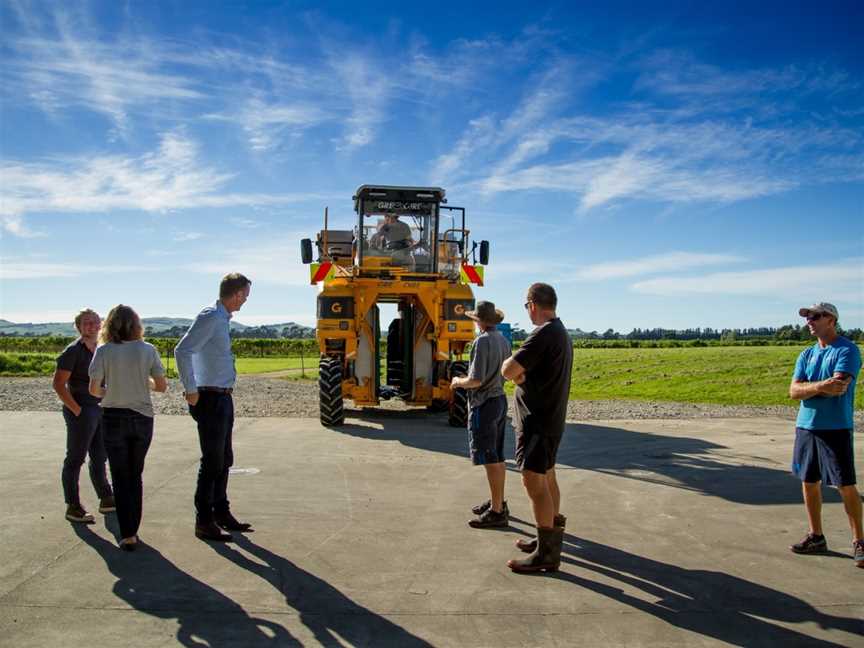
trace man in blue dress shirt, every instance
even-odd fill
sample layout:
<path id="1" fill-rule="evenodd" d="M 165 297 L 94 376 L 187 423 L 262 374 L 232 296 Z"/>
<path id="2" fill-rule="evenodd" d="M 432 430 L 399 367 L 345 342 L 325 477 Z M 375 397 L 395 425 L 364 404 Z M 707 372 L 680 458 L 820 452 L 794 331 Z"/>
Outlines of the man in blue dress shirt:
<path id="1" fill-rule="evenodd" d="M 827 551 L 827 542 L 822 532 L 821 511 L 821 481 L 837 488 L 842 498 L 852 532 L 854 565 L 864 568 L 864 533 L 862 529 L 862 505 L 856 482 L 853 448 L 853 420 L 855 387 L 861 366 L 861 356 L 857 345 L 837 333 L 838 311 L 833 304 L 823 302 L 800 309 L 799 314 L 805 318 L 810 331 L 817 339 L 817 343 L 803 351 L 798 358 L 790 387 L 790 397 L 801 401 L 797 420 L 792 470 L 802 482 L 803 495 L 809 523 L 809 532 L 802 541 L 789 548 L 796 553 L 823 553 Z"/>
<path id="2" fill-rule="evenodd" d="M 236 376 L 229 332 L 229 324 L 232 314 L 240 309 L 248 298 L 252 282 L 242 274 L 233 273 L 225 276 L 220 283 L 219 299 L 214 305 L 204 308 L 176 347 L 174 353 L 177 367 L 191 415 L 197 424 L 202 455 L 194 501 L 196 509 L 195 535 L 204 540 L 227 541 L 232 537 L 222 531 L 250 531 L 251 525 L 237 520 L 231 513 L 227 492 L 229 469 L 233 463 L 232 436 L 234 413 L 232 394 Z"/>

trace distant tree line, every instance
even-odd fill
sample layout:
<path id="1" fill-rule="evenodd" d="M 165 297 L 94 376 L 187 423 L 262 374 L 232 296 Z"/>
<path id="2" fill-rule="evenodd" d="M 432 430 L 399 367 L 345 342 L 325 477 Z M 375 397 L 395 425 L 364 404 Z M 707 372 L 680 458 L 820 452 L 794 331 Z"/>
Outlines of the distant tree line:
<path id="1" fill-rule="evenodd" d="M 593 331 L 587 332 L 574 328 L 569 331 L 573 340 L 644 340 L 648 341 L 675 340 L 683 341 L 692 340 L 718 340 L 722 341 L 751 340 L 775 341 L 780 342 L 810 341 L 812 338 L 806 325 L 787 324 L 778 328 L 770 327 L 755 327 L 739 329 L 714 329 L 709 327 L 703 328 L 672 329 L 658 328 L 648 329 L 634 328 L 628 333 L 620 333 L 610 328 L 603 332 Z M 859 328 L 843 329 L 838 326 L 838 333 L 853 341 L 864 342 L 864 331 Z M 524 341 L 530 333 L 517 326 L 512 329 L 513 341 Z"/>
<path id="2" fill-rule="evenodd" d="M 660 328 L 646 329 L 634 328 L 630 333 L 622 334 L 610 329 L 600 334 L 595 331 L 578 336 L 590 339 L 662 340 L 725 340 L 729 341 L 755 339 L 781 341 L 809 341 L 812 337 L 806 325 L 797 325 L 789 324 L 778 328 L 770 327 L 758 327 L 738 329 L 717 329 L 709 328 L 668 329 Z M 844 330 L 838 327 L 838 333 L 852 340 L 863 341 L 862 330 L 858 328 Z"/>
<path id="3" fill-rule="evenodd" d="M 230 338 L 275 339 L 310 339 L 315 337 L 315 329 L 297 325 L 291 325 L 280 328 L 265 325 L 256 327 L 247 327 L 243 329 L 230 329 Z M 185 326 L 175 326 L 170 328 L 157 330 L 152 327 L 145 327 L 145 337 L 174 338 L 181 338 L 189 328 Z"/>

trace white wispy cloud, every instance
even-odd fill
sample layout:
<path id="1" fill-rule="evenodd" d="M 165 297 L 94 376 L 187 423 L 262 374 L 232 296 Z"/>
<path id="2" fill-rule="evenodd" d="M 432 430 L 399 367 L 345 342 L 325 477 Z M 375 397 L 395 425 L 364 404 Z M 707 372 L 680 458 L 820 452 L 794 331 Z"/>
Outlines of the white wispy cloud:
<path id="1" fill-rule="evenodd" d="M 349 151 L 366 146 L 375 139 L 378 126 L 386 120 L 387 116 L 386 108 L 391 99 L 392 86 L 385 70 L 379 68 L 372 59 L 355 52 L 348 56 L 342 51 L 333 51 L 329 57 L 329 61 L 351 106 L 349 115 L 343 121 L 344 136 L 336 141 L 337 148 Z"/>
<path id="2" fill-rule="evenodd" d="M 431 53 L 428 48 L 429 43 L 425 41 L 415 41 L 412 45 L 408 60 L 405 65 L 406 74 L 419 86 L 423 85 L 436 94 L 453 86 L 465 88 L 481 79 L 491 70 L 503 65 L 513 66 L 523 61 L 525 53 L 524 47 L 519 47 L 515 42 L 508 42 L 494 36 L 470 39 L 458 38 L 446 44 L 442 53 Z"/>
<path id="3" fill-rule="evenodd" d="M 233 175 L 208 166 L 201 161 L 196 143 L 179 133 L 166 133 L 157 150 L 135 157 L 110 155 L 35 163 L 3 162 L 0 166 L 0 212 L 13 224 L 24 214 L 36 212 L 105 212 L 110 210 L 163 211 L 201 207 L 222 207 L 293 203 L 323 198 L 316 194 L 263 194 L 235 193 L 225 189 Z M 16 229 L 7 226 L 7 231 L 14 234 Z"/>
<path id="4" fill-rule="evenodd" d="M 320 107 L 308 104 L 288 104 L 270 103 L 258 97 L 245 101 L 237 112 L 208 115 L 207 118 L 233 122 L 239 125 L 247 134 L 251 149 L 258 151 L 265 151 L 278 145 L 286 137 L 292 137 L 327 120 L 328 116 Z"/>
<path id="5" fill-rule="evenodd" d="M 204 237 L 204 234 L 200 232 L 178 232 L 174 237 L 174 242 L 186 242 L 200 239 Z"/>
<path id="6" fill-rule="evenodd" d="M 827 299 L 826 295 L 860 303 L 864 300 L 864 258 L 858 257 L 827 264 L 823 263 L 818 266 L 819 277 L 831 277 L 828 283 L 818 282 L 814 276 L 814 266 L 791 266 L 776 268 L 729 272 L 721 272 L 697 276 L 662 277 L 636 282 L 631 287 L 635 292 L 670 297 L 694 295 L 724 295 L 786 297 L 798 297 L 804 301 L 811 300 L 821 301 Z"/>
<path id="7" fill-rule="evenodd" d="M 495 135 L 494 121 L 488 115 L 470 122 L 467 128 L 453 149 L 437 158 L 430 173 L 431 183 L 436 184 L 445 184 L 456 172 L 460 170 L 463 163 L 479 148 L 489 146 Z"/>
<path id="8" fill-rule="evenodd" d="M 47 112 L 58 115 L 65 106 L 80 106 L 107 116 L 119 133 L 127 131 L 129 112 L 179 101 L 199 100 L 206 96 L 193 79 L 164 69 L 167 63 L 158 51 L 141 42 L 105 43 L 79 34 L 74 26 L 61 14 L 57 14 L 55 37 L 29 36 L 10 39 L 8 45 L 16 55 L 5 60 L 3 76 L 8 90 L 16 90 L 27 96 Z"/>
<path id="9" fill-rule="evenodd" d="M 581 280 L 604 280 L 647 275 L 665 272 L 687 270 L 694 268 L 714 265 L 731 264 L 737 264 L 746 261 L 741 257 L 727 254 L 697 253 L 676 251 L 664 254 L 654 255 L 641 258 L 600 263 L 587 266 L 575 272 L 574 277 Z"/>
<path id="10" fill-rule="evenodd" d="M 227 220 L 234 226 L 246 229 L 253 229 L 257 228 L 261 226 L 261 222 L 251 218 L 239 217 L 232 217 Z"/>
<path id="11" fill-rule="evenodd" d="M 796 91 L 803 93 L 818 92 L 832 92 L 838 90 L 853 91 L 859 88 L 860 84 L 851 79 L 848 74 L 840 70 L 829 71 L 819 66 L 804 68 L 792 65 L 776 68 L 729 70 L 699 61 L 690 53 L 672 50 L 660 50 L 642 60 L 643 71 L 636 82 L 637 89 L 649 89 L 664 94 L 703 98 L 709 96 L 762 95 L 769 93 Z"/>
<path id="12" fill-rule="evenodd" d="M 17 33 L 6 42 L 12 55 L 6 58 L 0 75 L 11 99 L 28 101 L 60 120 L 69 108 L 83 108 L 105 116 L 112 122 L 114 134 L 129 137 L 134 116 L 181 121 L 197 116 L 231 122 L 244 131 L 253 150 L 266 151 L 316 125 L 330 120 L 342 124 L 345 134 L 338 145 L 346 150 L 363 146 L 374 140 L 376 127 L 385 119 L 389 84 L 380 64 L 371 56 L 358 51 L 346 54 L 344 43 L 322 40 L 321 51 L 303 49 L 302 63 L 281 57 L 277 48 L 234 38 L 233 48 L 198 41 L 193 47 L 184 42 L 153 38 L 132 29 L 109 35 L 92 27 L 86 11 L 57 7 L 45 12 L 45 20 L 31 21 L 23 19 L 31 12 L 17 11 Z"/>
<path id="13" fill-rule="evenodd" d="M 653 92 L 650 99 L 615 105 L 606 116 L 579 114 L 578 87 L 567 83 L 567 66 L 553 66 L 547 76 L 506 118 L 485 114 L 469 122 L 453 152 L 440 156 L 432 165 L 432 178 L 459 179 L 460 187 L 484 195 L 524 191 L 554 191 L 573 195 L 580 213 L 623 200 L 645 199 L 674 203 L 701 202 L 732 202 L 776 194 L 804 184 L 819 182 L 846 182 L 864 179 L 864 138 L 859 130 L 836 119 L 815 118 L 811 112 L 786 114 L 790 107 L 781 105 L 790 91 L 830 102 L 835 93 L 855 86 L 843 71 L 803 70 L 793 68 L 728 71 L 699 63 L 690 57 L 667 52 L 650 57 L 633 85 L 636 92 Z M 707 101 L 704 95 L 723 92 L 722 101 Z M 581 81 L 586 84 L 602 82 L 602 73 Z M 614 69 L 619 74 L 628 68 L 623 63 Z"/>
<path id="14" fill-rule="evenodd" d="M 595 77 L 587 73 L 576 84 L 572 78 L 573 63 L 566 61 L 556 61 L 544 70 L 526 89 L 522 98 L 510 114 L 503 117 L 487 114 L 471 120 L 453 150 L 441 155 L 434 161 L 430 174 L 433 182 L 446 183 L 472 175 L 472 168 L 478 164 L 492 165 L 492 176 L 504 176 L 525 160 L 545 153 L 553 136 L 541 127 L 553 120 L 565 101 L 581 86 L 589 84 Z M 514 146 L 510 152 L 502 156 L 498 153 L 510 144 Z"/>
<path id="15" fill-rule="evenodd" d="M 11 261 L 4 259 L 0 265 L 0 279 L 5 280 L 39 279 L 56 278 L 72 278 L 96 274 L 142 272 L 149 270 L 147 266 L 124 265 L 101 266 L 84 263 L 77 264 L 61 263 L 37 263 L 22 261 Z"/>
<path id="16" fill-rule="evenodd" d="M 286 233 L 277 239 L 263 238 L 246 242 L 209 258 L 205 261 L 189 264 L 183 268 L 188 272 L 218 276 L 222 276 L 229 271 L 240 271 L 253 281 L 253 289 L 256 282 L 293 286 L 310 286 L 309 266 L 300 263 L 300 239 L 309 237 L 309 232 L 296 231 Z"/>
<path id="17" fill-rule="evenodd" d="M 20 214 L 14 213 L 3 213 L 2 208 L 2 197 L 0 197 L 0 235 L 4 232 L 13 236 L 21 238 L 39 238 L 47 236 L 45 232 L 38 230 L 34 230 L 27 225 Z"/>

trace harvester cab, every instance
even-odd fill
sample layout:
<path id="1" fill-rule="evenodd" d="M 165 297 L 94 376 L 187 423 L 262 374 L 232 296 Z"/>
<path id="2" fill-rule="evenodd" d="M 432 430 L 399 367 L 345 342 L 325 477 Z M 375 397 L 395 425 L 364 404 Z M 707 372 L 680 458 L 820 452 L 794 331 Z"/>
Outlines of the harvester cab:
<path id="1" fill-rule="evenodd" d="M 310 282 L 318 286 L 316 335 L 320 352 L 319 375 L 320 418 L 323 425 L 332 426 L 343 423 L 345 398 L 361 407 L 376 406 L 381 399 L 400 398 L 408 404 L 448 412 L 451 425 L 464 427 L 468 411 L 464 391 L 450 388 L 450 379 L 467 371 L 466 347 L 474 338 L 473 323 L 464 313 L 474 307 L 472 284 L 483 286 L 483 272 L 489 256 L 489 242 L 472 243 L 465 221 L 465 208 L 447 206 L 443 188 L 361 185 L 353 198 L 356 222 L 352 230 L 329 230 L 329 214 L 325 208 L 324 228 L 315 239 L 301 240 L 302 262 L 310 265 Z M 395 304 L 399 315 L 387 325 L 383 342 L 379 304 Z"/>

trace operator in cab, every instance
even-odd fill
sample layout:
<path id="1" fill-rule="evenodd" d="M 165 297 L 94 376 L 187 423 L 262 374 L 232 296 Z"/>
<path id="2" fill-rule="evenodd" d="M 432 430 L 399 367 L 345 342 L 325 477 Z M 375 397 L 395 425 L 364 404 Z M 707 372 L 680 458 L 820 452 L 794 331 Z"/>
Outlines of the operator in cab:
<path id="1" fill-rule="evenodd" d="M 406 249 L 412 246 L 413 242 L 411 230 L 407 224 L 399 220 L 399 215 L 394 213 L 387 213 L 384 218 L 384 222 L 379 224 L 378 229 L 374 237 L 375 241 L 379 247 L 383 247 L 389 250 L 399 250 Z"/>

